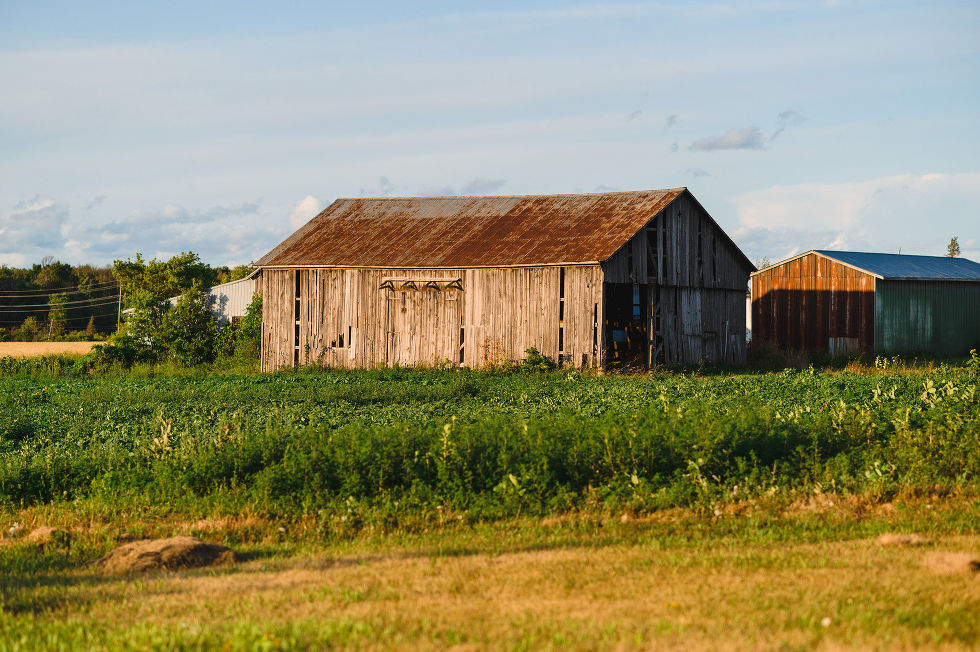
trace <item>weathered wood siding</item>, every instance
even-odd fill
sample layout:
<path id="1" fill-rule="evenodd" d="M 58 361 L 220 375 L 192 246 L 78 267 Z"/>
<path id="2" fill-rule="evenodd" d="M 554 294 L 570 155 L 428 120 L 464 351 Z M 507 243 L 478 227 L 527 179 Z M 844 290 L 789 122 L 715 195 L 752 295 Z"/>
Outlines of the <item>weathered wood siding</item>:
<path id="1" fill-rule="evenodd" d="M 598 265 L 472 269 L 344 269 L 336 268 L 264 269 L 263 274 L 263 300 L 262 369 L 271 370 L 296 365 L 314 364 L 334 367 L 367 368 L 379 365 L 463 365 L 476 368 L 503 361 L 522 359 L 527 348 L 534 347 L 547 356 L 578 367 L 597 366 L 600 357 L 602 312 L 602 272 Z"/>
<path id="2" fill-rule="evenodd" d="M 752 277 L 752 332 L 754 340 L 774 343 L 780 347 L 810 352 L 827 351 L 836 354 L 859 350 L 872 351 L 874 347 L 875 327 L 875 277 L 817 254 L 811 253 L 763 270 Z"/>
<path id="3" fill-rule="evenodd" d="M 606 283 L 631 284 L 645 288 L 641 293 L 646 297 L 642 315 L 648 336 L 647 364 L 668 363 L 695 364 L 703 360 L 740 364 L 745 362 L 746 316 L 745 294 L 751 270 L 740 253 L 704 209 L 687 194 L 683 194 L 659 213 L 612 257 L 602 264 Z"/>

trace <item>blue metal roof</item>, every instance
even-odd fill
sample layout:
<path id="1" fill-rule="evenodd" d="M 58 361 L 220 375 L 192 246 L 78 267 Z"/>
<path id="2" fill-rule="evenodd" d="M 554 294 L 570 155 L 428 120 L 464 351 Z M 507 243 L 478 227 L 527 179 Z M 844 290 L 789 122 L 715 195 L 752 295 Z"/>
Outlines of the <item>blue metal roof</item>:
<path id="1" fill-rule="evenodd" d="M 980 280 L 980 264 L 966 258 L 895 254 L 815 250 L 815 252 L 885 279 L 959 280 Z"/>

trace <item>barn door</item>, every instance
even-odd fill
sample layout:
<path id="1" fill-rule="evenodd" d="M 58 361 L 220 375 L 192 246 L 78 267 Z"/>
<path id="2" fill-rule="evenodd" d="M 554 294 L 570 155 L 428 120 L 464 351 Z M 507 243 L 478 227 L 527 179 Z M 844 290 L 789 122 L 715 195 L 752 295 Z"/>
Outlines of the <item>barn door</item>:
<path id="1" fill-rule="evenodd" d="M 459 358 L 461 311 L 461 295 L 458 291 L 422 288 L 418 290 L 392 291 L 387 296 L 387 324 L 386 361 L 388 366 L 440 365 L 449 362 L 455 364 Z"/>

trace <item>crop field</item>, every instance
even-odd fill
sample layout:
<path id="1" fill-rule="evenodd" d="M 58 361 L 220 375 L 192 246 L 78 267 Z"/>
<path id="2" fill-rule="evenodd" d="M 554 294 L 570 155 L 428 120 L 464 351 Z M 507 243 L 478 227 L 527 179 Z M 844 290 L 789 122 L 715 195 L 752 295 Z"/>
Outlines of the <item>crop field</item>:
<path id="1" fill-rule="evenodd" d="M 0 342 L 0 358 L 7 356 L 15 358 L 33 357 L 59 355 L 83 355 L 89 352 L 99 342 Z"/>
<path id="2" fill-rule="evenodd" d="M 980 558 L 980 376 L 976 360 L 967 364 L 903 365 L 731 373 L 721 372 L 591 376 L 573 372 L 376 370 L 364 372 L 317 371 L 271 374 L 140 369 L 92 375 L 69 364 L 0 364 L 0 649 L 99 647 L 288 648 L 314 646 L 571 648 L 644 647 L 720 648 L 745 647 L 975 648 L 980 642 L 980 578 L 970 563 Z M 244 561 L 227 567 L 135 576 L 104 574 L 90 564 L 122 541 L 190 533 L 237 549 Z M 52 524 L 73 534 L 71 549 L 38 548 L 7 531 L 15 522 L 23 529 Z"/>

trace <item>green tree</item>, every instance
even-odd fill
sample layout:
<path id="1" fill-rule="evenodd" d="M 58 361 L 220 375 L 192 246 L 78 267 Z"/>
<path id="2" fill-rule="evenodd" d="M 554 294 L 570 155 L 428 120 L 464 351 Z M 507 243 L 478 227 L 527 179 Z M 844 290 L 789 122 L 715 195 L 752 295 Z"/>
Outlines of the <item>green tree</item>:
<path id="1" fill-rule="evenodd" d="M 112 269 L 113 274 L 122 286 L 126 307 L 138 309 L 148 307 L 150 304 L 180 295 L 196 284 L 204 288 L 211 287 L 217 283 L 217 274 L 211 267 L 201 261 L 194 252 L 184 252 L 165 261 L 152 260 L 148 262 L 144 261 L 141 254 L 137 254 L 134 260 L 115 260 Z"/>
<path id="2" fill-rule="evenodd" d="M 957 257 L 961 254 L 960 246 L 958 242 L 958 237 L 952 237 L 952 238 L 947 246 L 947 257 Z"/>
<path id="3" fill-rule="evenodd" d="M 759 271 L 760 270 L 770 267 L 772 264 L 768 258 L 764 256 L 764 257 L 757 261 L 756 261 L 755 265 Z"/>
<path id="4" fill-rule="evenodd" d="M 65 293 L 57 293 L 49 296 L 48 301 L 48 337 L 52 338 L 64 333 L 66 326 L 66 314 L 65 305 L 69 299 Z"/>
<path id="5" fill-rule="evenodd" d="M 194 365 L 214 361 L 218 334 L 218 327 L 210 308 L 211 297 L 199 284 L 195 284 L 178 298 L 175 305 L 163 314 L 157 334 L 157 342 L 165 351 L 168 358 L 182 365 Z"/>
<path id="6" fill-rule="evenodd" d="M 245 278 L 254 271 L 254 267 L 250 264 L 243 264 L 232 268 L 225 266 L 219 267 L 215 269 L 218 283 L 226 283 L 231 282 Z"/>
<path id="7" fill-rule="evenodd" d="M 37 341 L 40 330 L 40 326 L 36 317 L 32 315 L 25 319 L 17 330 L 17 339 L 20 341 L 25 341 L 30 342 Z"/>

